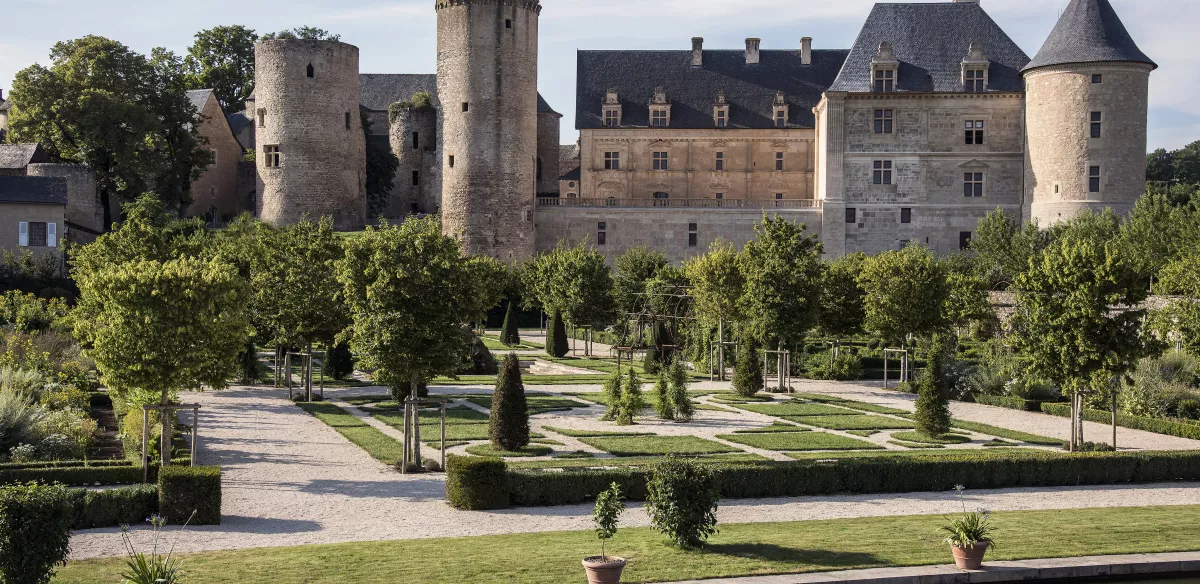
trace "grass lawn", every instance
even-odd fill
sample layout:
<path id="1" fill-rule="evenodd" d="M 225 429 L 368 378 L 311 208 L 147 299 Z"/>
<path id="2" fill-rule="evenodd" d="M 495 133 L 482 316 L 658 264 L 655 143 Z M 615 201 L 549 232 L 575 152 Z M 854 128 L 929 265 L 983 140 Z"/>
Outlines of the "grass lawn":
<path id="1" fill-rule="evenodd" d="M 375 459 L 388 464 L 394 464 L 403 457 L 403 444 L 375 429 L 342 408 L 326 403 L 300 403 L 299 407 L 331 427 L 350 441 L 364 450 Z"/>
<path id="2" fill-rule="evenodd" d="M 954 434 L 949 434 L 938 437 L 934 437 L 926 435 L 914 431 L 912 432 L 899 432 L 892 435 L 891 438 L 898 441 L 925 444 L 943 445 L 948 444 L 963 444 L 971 441 L 970 437 Z"/>
<path id="3" fill-rule="evenodd" d="M 965 421 L 954 419 L 952 423 L 952 427 L 959 429 L 1036 445 L 1055 446 L 1061 446 L 1062 440 L 1017 431 L 982 423 Z"/>
<path id="4" fill-rule="evenodd" d="M 804 428 L 801 428 L 797 426 L 776 422 L 773 425 L 759 428 L 755 428 L 736 430 L 734 434 L 748 434 L 771 433 L 783 432 L 786 433 L 808 431 Z"/>
<path id="5" fill-rule="evenodd" d="M 791 458 L 803 460 L 816 459 L 876 458 L 899 457 L 959 456 L 968 455 L 975 457 L 983 457 L 993 455 L 1001 458 L 1015 454 L 1028 454 L 1032 452 L 1029 448 L 990 448 L 986 450 L 969 450 L 957 449 L 929 450 L 919 449 L 922 445 L 911 443 L 916 450 L 903 451 L 897 450 L 851 451 L 832 453 L 793 452 L 786 453 Z"/>
<path id="6" fill-rule="evenodd" d="M 624 437 L 602 437 L 580 438 L 581 441 L 593 447 L 620 457 L 664 455 L 671 454 L 692 455 L 737 452 L 737 449 L 718 443 L 693 436 L 626 436 Z"/>
<path id="7" fill-rule="evenodd" d="M 760 414 L 779 417 L 786 416 L 825 416 L 848 415 L 857 415 L 857 412 L 848 409 L 815 403 L 788 402 L 776 404 L 740 404 L 735 407 Z"/>
<path id="8" fill-rule="evenodd" d="M 527 412 L 531 415 L 557 411 L 566 411 L 577 408 L 585 408 L 590 406 L 570 398 L 548 395 L 526 394 Z M 467 397 L 466 401 L 490 410 L 492 402 L 490 395 L 485 397 Z"/>
<path id="9" fill-rule="evenodd" d="M 889 443 L 895 445 L 913 449 L 941 449 L 946 447 L 942 444 L 919 442 L 911 442 L 899 440 L 889 440 Z"/>
<path id="10" fill-rule="evenodd" d="M 555 468 L 593 468 L 616 467 L 632 467 L 647 466 L 663 461 L 663 456 L 647 456 L 612 458 L 597 458 L 590 455 L 584 460 L 574 460 L 558 457 L 551 461 L 508 461 L 508 468 L 527 468 L 532 469 Z M 701 462 L 728 463 L 737 462 L 763 462 L 769 459 L 758 455 L 742 453 L 724 454 L 703 455 L 688 457 Z M 569 455 L 560 455 L 564 457 Z"/>
<path id="11" fill-rule="evenodd" d="M 602 385 L 607 376 L 600 374 L 595 375 L 522 375 L 522 384 L 529 385 Z M 431 386 L 455 386 L 478 385 L 494 386 L 496 382 L 496 376 L 480 375 L 461 375 L 458 380 L 444 377 L 440 377 L 431 382 Z"/>
<path id="12" fill-rule="evenodd" d="M 386 581 L 410 584 L 470 583 L 475 584 L 559 584 L 584 580 L 580 559 L 600 551 L 594 533 L 586 531 L 352 543 L 214 552 L 181 556 L 189 584 L 325 584 Z M 607 549 L 630 560 L 622 582 L 629 584 L 694 579 L 950 563 L 950 552 L 936 531 L 946 520 L 940 515 L 723 525 L 703 551 L 687 552 L 664 544 L 663 535 L 645 528 L 621 529 Z M 1200 550 L 1194 527 L 1200 520 L 1200 506 L 1001 512 L 993 514 L 999 546 L 988 552 L 988 561 Z M 55 584 L 109 584 L 119 581 L 123 559 L 75 561 L 60 569 Z M 454 558 L 450 561 L 416 561 L 412 558 Z"/>
<path id="13" fill-rule="evenodd" d="M 511 457 L 526 457 L 547 456 L 552 453 L 552 449 L 548 446 L 532 444 L 518 451 L 506 451 L 496 448 L 490 444 L 482 444 L 467 447 L 466 452 L 475 456 L 506 458 Z"/>
<path id="14" fill-rule="evenodd" d="M 910 429 L 914 428 L 914 423 L 903 420 L 873 415 L 839 415 L 837 416 L 786 416 L 785 419 L 803 424 L 834 430 L 873 430 Z"/>
<path id="15" fill-rule="evenodd" d="M 819 394 L 796 393 L 794 397 L 816 402 L 835 405 L 865 412 L 896 415 L 911 415 L 911 412 L 904 410 L 836 397 Z"/>
<path id="16" fill-rule="evenodd" d="M 869 442 L 822 432 L 811 431 L 810 432 L 744 434 L 720 435 L 719 438 L 740 444 L 767 450 L 780 451 L 838 450 L 849 450 L 882 449 L 882 447 Z"/>
<path id="17" fill-rule="evenodd" d="M 565 436 L 578 438 L 591 437 L 626 436 L 641 436 L 654 435 L 651 433 L 631 431 L 627 432 L 617 431 L 579 430 L 565 429 L 547 426 L 544 426 L 544 430 Z"/>
<path id="18" fill-rule="evenodd" d="M 710 395 L 715 401 L 732 404 L 753 403 L 770 402 L 775 401 L 774 398 L 768 395 L 743 396 L 734 392 L 728 391 L 722 391 L 720 392 L 714 392 Z"/>
<path id="19" fill-rule="evenodd" d="M 447 408 L 446 433 L 447 443 L 488 439 L 488 415 L 469 408 Z M 424 442 L 440 445 L 441 431 L 440 414 L 430 411 L 430 415 L 421 417 L 420 432 Z M 404 416 L 402 412 L 372 411 L 372 417 L 398 430 L 403 431 Z"/>
<path id="20" fill-rule="evenodd" d="M 530 341 L 522 340 L 518 346 L 512 347 L 503 344 L 499 337 L 489 335 L 485 335 L 480 337 L 488 349 L 492 351 L 538 350 L 544 349 L 544 345 Z"/>

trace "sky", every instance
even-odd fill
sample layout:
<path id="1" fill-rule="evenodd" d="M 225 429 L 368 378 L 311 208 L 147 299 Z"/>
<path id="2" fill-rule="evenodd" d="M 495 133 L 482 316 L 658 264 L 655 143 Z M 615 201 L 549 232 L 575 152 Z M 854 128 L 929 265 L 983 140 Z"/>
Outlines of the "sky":
<path id="1" fill-rule="evenodd" d="M 360 48 L 360 70 L 365 73 L 434 73 L 436 68 L 434 0 L 69 0 L 4 0 L 4 31 L 0 36 L 0 89 L 9 89 L 16 72 L 36 62 L 47 66 L 49 48 L 58 41 L 94 34 L 113 38 L 145 54 L 158 45 L 183 54 L 197 31 L 214 26 L 240 24 L 263 33 L 307 25 L 325 28 Z M 850 48 L 874 1 L 865 0 L 542 0 L 539 75 L 539 91 L 563 117 L 563 143 L 573 143 L 578 133 L 574 129 L 576 49 L 689 49 L 692 36 L 704 36 L 706 49 L 740 49 L 748 36 L 762 38 L 762 49 L 798 48 L 802 36 L 814 37 L 814 48 Z M 1200 138 L 1200 53 L 1195 52 L 1195 23 L 1200 22 L 1200 0 L 1110 0 L 1141 48 L 1161 66 L 1151 77 L 1148 149 L 1177 149 Z M 1069 0 L 981 0 L 984 8 L 1031 58 L 1035 55 Z"/>

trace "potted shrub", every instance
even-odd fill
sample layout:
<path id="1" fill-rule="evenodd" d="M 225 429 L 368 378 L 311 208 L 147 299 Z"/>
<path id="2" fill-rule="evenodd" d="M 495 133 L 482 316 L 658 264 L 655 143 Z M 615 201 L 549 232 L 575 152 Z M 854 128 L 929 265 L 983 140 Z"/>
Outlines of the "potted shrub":
<path id="1" fill-rule="evenodd" d="M 975 512 L 967 512 L 962 495 L 964 487 L 958 484 L 955 488 L 963 505 L 963 516 L 952 519 L 947 517 L 949 523 L 941 528 L 947 535 L 944 541 L 951 546 L 955 563 L 960 569 L 971 570 L 980 570 L 984 556 L 989 547 L 994 547 L 992 536 L 994 530 L 990 523 L 990 512 L 985 509 L 981 509 Z"/>
<path id="2" fill-rule="evenodd" d="M 599 495 L 593 515 L 597 534 L 601 542 L 602 550 L 601 555 L 589 557 L 582 561 L 590 584 L 619 584 L 623 570 L 627 563 L 625 559 L 614 556 L 607 556 L 605 547 L 606 541 L 615 535 L 620 516 L 625 511 L 625 506 L 621 499 L 621 492 L 618 484 L 614 482 L 609 489 Z"/>

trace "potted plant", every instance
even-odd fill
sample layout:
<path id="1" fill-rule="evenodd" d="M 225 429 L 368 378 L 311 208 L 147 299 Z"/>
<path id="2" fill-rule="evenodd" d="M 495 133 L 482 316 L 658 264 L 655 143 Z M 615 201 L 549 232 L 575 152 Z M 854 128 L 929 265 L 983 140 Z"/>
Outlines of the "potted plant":
<path id="1" fill-rule="evenodd" d="M 951 546 L 956 565 L 961 569 L 970 570 L 981 570 L 984 555 L 989 547 L 994 547 L 993 535 L 994 529 L 990 523 L 990 512 L 984 508 L 974 512 L 967 512 L 963 495 L 964 487 L 958 484 L 955 489 L 963 506 L 963 516 L 953 519 L 947 517 L 948 524 L 942 527 L 942 531 L 947 534 L 945 541 Z"/>
<path id="2" fill-rule="evenodd" d="M 614 482 L 609 489 L 599 495 L 594 511 L 593 517 L 597 534 L 601 542 L 602 552 L 600 556 L 592 556 L 583 560 L 583 565 L 587 574 L 589 584 L 619 584 L 622 572 L 627 563 L 625 559 L 614 556 L 607 556 L 605 547 L 606 541 L 615 535 L 620 516 L 626 508 L 621 499 L 620 486 Z"/>

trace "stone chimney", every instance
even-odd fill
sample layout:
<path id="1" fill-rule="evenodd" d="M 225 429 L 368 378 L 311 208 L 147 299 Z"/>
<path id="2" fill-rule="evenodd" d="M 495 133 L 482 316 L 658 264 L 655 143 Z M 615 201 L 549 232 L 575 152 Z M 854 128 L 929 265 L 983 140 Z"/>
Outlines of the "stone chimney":
<path id="1" fill-rule="evenodd" d="M 746 50 L 745 52 L 747 64 L 758 64 L 760 61 L 760 49 L 761 39 L 757 38 L 746 38 Z"/>
<path id="2" fill-rule="evenodd" d="M 692 67 L 701 67 L 703 64 L 703 47 L 704 39 L 701 37 L 692 37 Z"/>
<path id="3" fill-rule="evenodd" d="M 801 59 L 803 65 L 812 65 L 812 37 L 803 37 L 801 40 Z"/>

